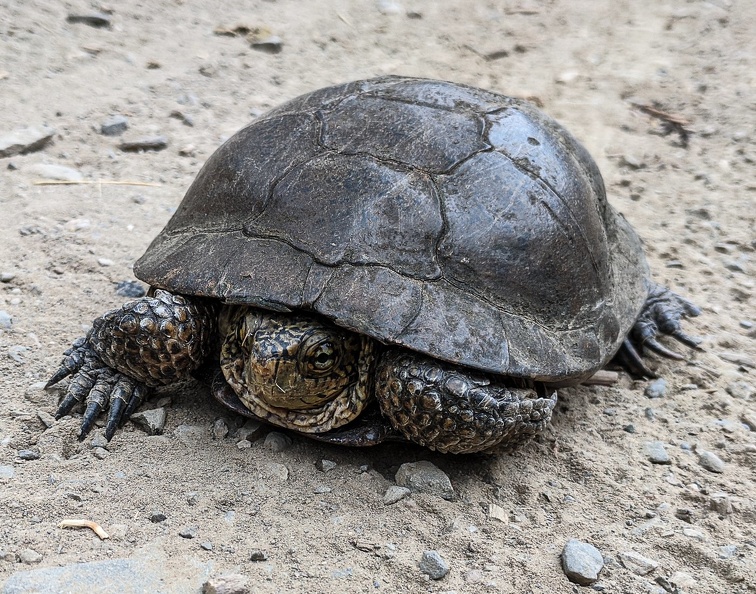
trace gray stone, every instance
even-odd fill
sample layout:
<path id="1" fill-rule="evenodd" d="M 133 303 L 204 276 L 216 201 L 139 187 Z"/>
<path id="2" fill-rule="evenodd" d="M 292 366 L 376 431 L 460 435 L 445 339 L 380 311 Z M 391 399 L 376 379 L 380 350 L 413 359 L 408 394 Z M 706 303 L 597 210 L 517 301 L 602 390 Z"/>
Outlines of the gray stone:
<path id="1" fill-rule="evenodd" d="M 330 460 L 324 459 L 320 459 L 316 464 L 317 469 L 323 472 L 329 472 L 337 467 L 336 462 Z"/>
<path id="2" fill-rule="evenodd" d="M 18 555 L 21 562 L 28 565 L 40 563 L 44 557 L 35 550 L 28 548 L 19 551 Z"/>
<path id="3" fill-rule="evenodd" d="M 744 424 L 748 427 L 750 431 L 756 431 L 756 411 L 749 410 L 745 409 L 741 414 L 741 419 Z"/>
<path id="4" fill-rule="evenodd" d="M 46 411 L 40 410 L 37 411 L 37 415 L 41 422 L 48 428 L 52 427 L 56 422 L 54 416 Z"/>
<path id="5" fill-rule="evenodd" d="M 450 500 L 454 497 L 454 492 L 449 478 L 446 474 L 433 464 L 427 461 L 420 461 L 412 463 L 405 463 L 401 465 L 395 476 L 396 483 L 400 486 L 407 487 L 412 491 L 432 494 L 437 495 L 445 499 Z"/>
<path id="6" fill-rule="evenodd" d="M 439 580 L 446 576 L 449 572 L 450 568 L 448 564 L 437 551 L 431 550 L 424 552 L 419 563 L 420 570 L 434 580 Z"/>
<path id="7" fill-rule="evenodd" d="M 80 181 L 84 178 L 80 171 L 66 166 L 55 164 L 35 164 L 28 167 L 28 172 L 45 179 L 64 181 Z"/>
<path id="8" fill-rule="evenodd" d="M 129 125 L 128 117 L 118 114 L 109 115 L 101 124 L 100 129 L 101 134 L 108 136 L 116 136 L 121 134 L 127 130 Z"/>
<path id="9" fill-rule="evenodd" d="M 199 528 L 195 526 L 191 526 L 183 529 L 179 532 L 179 536 L 186 539 L 192 539 L 196 537 L 198 533 Z"/>
<path id="10" fill-rule="evenodd" d="M 266 462 L 261 466 L 260 471 L 262 478 L 275 480 L 281 482 L 287 481 L 289 476 L 289 470 L 284 464 L 273 462 Z"/>
<path id="11" fill-rule="evenodd" d="M 699 462 L 702 467 L 714 473 L 723 473 L 725 469 L 725 462 L 720 459 L 717 455 L 712 452 L 705 450 L 699 452 Z"/>
<path id="12" fill-rule="evenodd" d="M 268 559 L 267 552 L 257 549 L 255 549 L 250 552 L 250 561 L 257 562 L 264 561 Z"/>
<path id="13" fill-rule="evenodd" d="M 651 442 L 646 442 L 644 447 L 646 455 L 649 461 L 654 464 L 670 464 L 671 462 L 669 455 L 666 450 L 663 443 L 659 441 L 649 441 Z"/>
<path id="14" fill-rule="evenodd" d="M 720 558 L 724 559 L 728 559 L 733 557 L 738 554 L 738 547 L 735 545 L 725 545 L 718 547 L 719 553 Z"/>
<path id="15" fill-rule="evenodd" d="M 752 385 L 744 381 L 736 381 L 729 384 L 726 388 L 726 390 L 732 397 L 743 400 L 750 400 L 756 391 Z"/>
<path id="16" fill-rule="evenodd" d="M 3 310 L 0 310 L 0 329 L 7 329 L 5 330 L 11 329 L 12 325 L 12 316 L 7 312 Z"/>
<path id="17" fill-rule="evenodd" d="M 55 129 L 45 126 L 39 127 L 27 127 L 22 129 L 18 129 L 10 133 L 0 136 L 0 158 L 10 157 L 15 155 L 28 153 L 38 151 L 45 147 L 52 139 L 55 133 Z"/>
<path id="18" fill-rule="evenodd" d="M 22 355 L 30 350 L 28 347 L 21 345 L 13 345 L 9 347 L 7 352 L 9 357 L 19 364 L 25 363 L 25 360 Z"/>
<path id="19" fill-rule="evenodd" d="M 409 488 L 401 486 L 393 485 L 389 487 L 384 495 L 383 501 L 384 505 L 391 505 L 403 499 L 408 496 L 411 492 Z"/>
<path id="20" fill-rule="evenodd" d="M 663 378 L 659 378 L 654 380 L 647 385 L 644 392 L 647 397 L 654 399 L 658 398 L 662 398 L 666 395 L 667 391 L 667 382 Z"/>
<path id="21" fill-rule="evenodd" d="M 6 271 L 2 271 L 4 272 L 0 272 L 0 282 L 4 283 L 8 283 L 16 278 L 16 274 L 14 272 Z"/>
<path id="22" fill-rule="evenodd" d="M 216 576 L 207 580 L 203 585 L 202 594 L 248 594 L 250 591 L 246 576 L 239 574 L 225 574 L 227 575 Z"/>
<path id="23" fill-rule="evenodd" d="M 200 547 L 204 550 L 211 551 L 213 550 L 213 546 L 212 542 L 208 541 L 200 543 Z"/>
<path id="24" fill-rule="evenodd" d="M 90 442 L 90 447 L 95 448 L 103 448 L 107 449 L 109 442 L 102 433 L 98 432 L 93 435 L 93 436 Z"/>
<path id="25" fill-rule="evenodd" d="M 281 452 L 291 446 L 292 442 L 291 438 L 287 435 L 276 431 L 271 431 L 266 437 L 264 443 L 265 447 L 276 453 Z"/>
<path id="26" fill-rule="evenodd" d="M 18 572 L 10 576 L 0 590 L 0 594 L 58 594 L 62 592 L 85 592 L 89 594 L 141 594 L 145 592 L 152 592 L 164 594 L 175 594 L 198 591 L 203 580 L 209 572 L 209 568 L 200 564 L 183 566 L 183 575 L 178 580 L 169 568 L 165 555 L 155 551 L 149 551 L 137 557 L 85 563 L 76 563 L 60 567 L 48 567 Z"/>
<path id="27" fill-rule="evenodd" d="M 103 460 L 108 457 L 111 453 L 106 449 L 101 447 L 97 447 L 93 449 L 93 455 L 97 458 L 101 460 Z"/>
<path id="28" fill-rule="evenodd" d="M 722 516 L 731 514 L 734 510 L 731 498 L 727 493 L 722 492 L 718 492 L 711 495 L 709 502 L 709 508 Z"/>
<path id="29" fill-rule="evenodd" d="M 599 551 L 593 545 L 574 539 L 570 539 L 564 546 L 561 557 L 562 561 L 562 567 L 565 574 L 571 581 L 580 585 L 590 585 L 594 583 L 598 580 L 598 576 L 604 565 L 603 557 Z"/>
<path id="30" fill-rule="evenodd" d="M 211 431 L 213 438 L 217 440 L 221 440 L 225 438 L 229 433 L 229 429 L 225 419 L 219 417 L 213 424 Z"/>
<path id="31" fill-rule="evenodd" d="M 142 428 L 149 435 L 161 435 L 163 432 L 166 420 L 166 409 L 161 407 L 161 408 L 152 409 L 136 413 L 131 415 L 130 420 Z"/>
<path id="32" fill-rule="evenodd" d="M 138 298 L 144 296 L 146 293 L 145 288 L 138 281 L 130 280 L 116 282 L 116 295 L 129 298 Z"/>
<path id="33" fill-rule="evenodd" d="M 37 460 L 40 458 L 40 451 L 33 449 L 21 449 L 23 450 L 18 450 L 17 455 L 18 458 L 28 461 Z"/>
<path id="34" fill-rule="evenodd" d="M 655 561 L 643 556 L 633 550 L 619 553 L 619 557 L 620 561 L 625 568 L 641 576 L 647 575 L 656 569 L 660 565 Z"/>

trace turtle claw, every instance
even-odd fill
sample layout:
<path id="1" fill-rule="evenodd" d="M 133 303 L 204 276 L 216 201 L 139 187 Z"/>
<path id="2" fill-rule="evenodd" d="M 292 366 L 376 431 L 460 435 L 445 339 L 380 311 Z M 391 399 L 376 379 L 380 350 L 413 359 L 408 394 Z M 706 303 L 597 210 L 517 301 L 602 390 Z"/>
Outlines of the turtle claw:
<path id="1" fill-rule="evenodd" d="M 660 335 L 668 335 L 685 345 L 692 348 L 698 348 L 701 340 L 685 333 L 681 328 L 681 321 L 686 318 L 700 316 L 701 310 L 696 305 L 665 287 L 652 282 L 650 287 L 649 294 L 643 309 L 631 332 L 631 337 L 641 348 L 646 347 L 650 350 L 664 357 L 680 360 L 684 358 L 681 354 L 661 344 L 656 338 Z"/>
<path id="2" fill-rule="evenodd" d="M 85 407 L 78 438 L 81 442 L 89 434 L 102 410 L 109 410 L 105 431 L 105 436 L 109 441 L 123 421 L 143 402 L 147 392 L 147 387 L 135 380 L 111 368 L 101 361 L 85 338 L 79 338 L 64 354 L 64 358 L 59 368 L 46 384 L 45 389 L 56 384 L 67 376 L 72 376 L 66 392 L 55 414 L 55 418 L 59 419 L 68 414 L 79 404 L 83 402 Z"/>

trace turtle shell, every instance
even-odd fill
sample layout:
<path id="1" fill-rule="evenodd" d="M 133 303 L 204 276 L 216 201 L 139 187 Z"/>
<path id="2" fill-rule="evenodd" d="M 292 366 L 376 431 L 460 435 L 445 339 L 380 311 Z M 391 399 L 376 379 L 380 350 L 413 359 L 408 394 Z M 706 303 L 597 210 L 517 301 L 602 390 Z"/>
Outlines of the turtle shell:
<path id="1" fill-rule="evenodd" d="M 607 204 L 602 177 L 588 152 L 563 128 L 528 102 L 453 83 L 405 77 L 384 77 L 325 88 L 292 100 L 263 116 L 234 135 L 209 158 L 169 222 L 135 266 L 135 274 L 150 285 L 181 293 L 271 309 L 314 311 L 351 330 L 451 362 L 494 373 L 549 382 L 579 381 L 609 361 L 636 319 L 646 296 L 647 266 L 638 238 L 625 220 Z"/>

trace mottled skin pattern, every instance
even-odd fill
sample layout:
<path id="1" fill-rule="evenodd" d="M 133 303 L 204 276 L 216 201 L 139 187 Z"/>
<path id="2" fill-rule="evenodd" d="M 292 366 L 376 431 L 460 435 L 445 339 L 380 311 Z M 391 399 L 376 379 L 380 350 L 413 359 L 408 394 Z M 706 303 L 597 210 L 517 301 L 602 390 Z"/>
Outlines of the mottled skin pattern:
<path id="1" fill-rule="evenodd" d="M 258 417 L 274 424 L 307 433 L 322 433 L 345 425 L 360 415 L 372 393 L 374 358 L 374 341 L 348 332 L 322 320 L 304 316 L 281 314 L 240 306 L 229 306 L 221 311 L 220 329 L 223 342 L 221 349 L 220 365 L 226 380 L 249 411 Z"/>

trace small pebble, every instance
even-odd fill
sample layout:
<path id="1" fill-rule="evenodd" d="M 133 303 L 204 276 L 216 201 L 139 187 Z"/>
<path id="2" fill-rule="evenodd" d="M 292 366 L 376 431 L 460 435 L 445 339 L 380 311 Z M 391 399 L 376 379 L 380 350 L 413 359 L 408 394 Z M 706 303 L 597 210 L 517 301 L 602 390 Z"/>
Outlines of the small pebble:
<path id="1" fill-rule="evenodd" d="M 598 576 L 603 568 L 604 564 L 603 558 L 600 552 L 593 545 L 574 539 L 570 539 L 565 545 L 561 555 L 563 571 L 570 581 L 585 586 L 590 585 L 598 580 Z"/>
<path id="2" fill-rule="evenodd" d="M 403 499 L 408 496 L 411 492 L 409 488 L 395 485 L 391 485 L 386 491 L 384 495 L 383 500 L 384 505 L 391 505 Z"/>
<path id="3" fill-rule="evenodd" d="M 18 556 L 21 562 L 28 565 L 40 563 L 44 557 L 35 550 L 28 548 L 18 551 Z"/>
<path id="4" fill-rule="evenodd" d="M 13 466 L 5 465 L 0 465 L 0 479 L 12 479 L 14 476 L 14 470 Z"/>
<path id="5" fill-rule="evenodd" d="M 720 459 L 717 455 L 712 452 L 705 450 L 699 452 L 699 462 L 702 467 L 714 473 L 723 473 L 725 469 L 725 462 Z"/>
<path id="6" fill-rule="evenodd" d="M 167 518 L 167 516 L 163 513 L 159 511 L 155 511 L 150 514 L 149 518 L 152 523 L 159 523 L 164 522 Z"/>
<path id="7" fill-rule="evenodd" d="M 747 426 L 750 431 L 756 431 L 756 411 L 745 409 L 741 414 L 741 419 L 743 423 Z"/>
<path id="8" fill-rule="evenodd" d="M 723 492 L 718 492 L 711 495 L 709 502 L 709 508 L 714 511 L 723 516 L 731 514 L 734 510 L 730 496 Z"/>
<path id="9" fill-rule="evenodd" d="M 66 166 L 54 164 L 35 164 L 28 167 L 28 172 L 41 178 L 62 181 L 81 181 L 84 177 L 78 170 Z"/>
<path id="10" fill-rule="evenodd" d="M 103 460 L 108 457 L 111 453 L 106 449 L 101 447 L 97 447 L 93 449 L 93 455 L 97 458 L 101 460 Z"/>
<path id="11" fill-rule="evenodd" d="M 113 265 L 114 264 L 113 260 L 106 258 L 98 258 L 97 261 L 100 266 L 104 267 L 108 267 Z"/>
<path id="12" fill-rule="evenodd" d="M 659 441 L 651 441 L 645 443 L 645 449 L 646 455 L 649 461 L 654 464 L 670 464 L 671 462 L 669 455 L 666 450 L 663 443 Z"/>
<path id="13" fill-rule="evenodd" d="M 249 594 L 250 590 L 248 584 L 248 580 L 246 576 L 239 574 L 227 574 L 216 576 L 209 579 L 203 584 L 202 590 L 202 594 Z"/>
<path id="14" fill-rule="evenodd" d="M 41 422 L 48 428 L 52 427 L 56 422 L 54 416 L 49 413 L 45 411 L 39 410 L 41 411 L 37 411 L 37 415 Z"/>
<path id="15" fill-rule="evenodd" d="M 90 441 L 90 447 L 95 448 L 103 448 L 107 449 L 109 442 L 102 433 L 96 432 Z"/>
<path id="16" fill-rule="evenodd" d="M 733 557 L 737 555 L 738 549 L 736 545 L 724 545 L 719 547 L 719 557 L 723 559 L 728 559 Z"/>
<path id="17" fill-rule="evenodd" d="M 336 462 L 330 460 L 324 459 L 320 459 L 316 464 L 317 469 L 323 472 L 328 472 L 335 469 L 337 466 Z"/>
<path id="18" fill-rule="evenodd" d="M 332 488 L 325 485 L 319 485 L 314 488 L 313 493 L 316 494 L 326 494 L 332 492 Z"/>
<path id="19" fill-rule="evenodd" d="M 4 283 L 8 283 L 16 278 L 16 274 L 12 272 L 6 271 L 2 271 L 4 272 L 0 272 L 0 282 Z"/>
<path id="20" fill-rule="evenodd" d="M 0 135 L 0 158 L 10 157 L 21 154 L 25 154 L 42 150 L 53 138 L 56 132 L 55 130 L 46 126 L 39 127 L 29 127 L 18 129 L 12 132 Z"/>
<path id="21" fill-rule="evenodd" d="M 163 432 L 166 420 L 166 413 L 165 408 L 156 408 L 132 414 L 130 420 L 142 428 L 149 435 L 161 435 Z"/>
<path id="22" fill-rule="evenodd" d="M 667 390 L 667 382 L 663 378 L 659 378 L 654 380 L 647 385 L 644 392 L 647 397 L 652 399 L 661 398 L 665 397 Z"/>
<path id="23" fill-rule="evenodd" d="M 267 553 L 259 549 L 251 550 L 250 556 L 250 560 L 256 562 L 264 561 L 268 559 Z"/>
<path id="24" fill-rule="evenodd" d="M 23 449 L 17 451 L 17 457 L 23 460 L 31 461 L 32 460 L 38 460 L 40 457 L 40 453 L 38 450 L 30 449 Z"/>
<path id="25" fill-rule="evenodd" d="M 265 447 L 276 453 L 281 452 L 288 448 L 292 443 L 291 439 L 288 435 L 275 431 L 271 431 L 266 437 L 264 443 Z"/>
<path id="26" fill-rule="evenodd" d="M 21 345 L 13 345 L 8 348 L 8 356 L 18 364 L 24 364 L 25 360 L 22 355 L 28 351 L 29 351 L 29 348 Z"/>
<path id="27" fill-rule="evenodd" d="M 144 296 L 146 293 L 145 289 L 138 281 L 128 280 L 116 282 L 116 295 L 128 298 L 138 298 Z"/>
<path id="28" fill-rule="evenodd" d="M 643 576 L 648 574 L 655 570 L 660 565 L 655 561 L 643 556 L 633 551 L 620 552 L 618 557 L 625 568 L 639 575 Z"/>
<path id="29" fill-rule="evenodd" d="M 85 24 L 97 28 L 111 28 L 111 19 L 109 15 L 101 12 L 88 12 L 79 14 L 73 13 L 68 15 L 66 20 L 70 23 L 75 24 Z"/>
<path id="30" fill-rule="evenodd" d="M 121 134 L 128 129 L 129 122 L 127 117 L 119 114 L 109 115 L 101 124 L 100 129 L 101 134 L 108 136 L 116 136 Z"/>
<path id="31" fill-rule="evenodd" d="M 446 576 L 449 572 L 450 568 L 448 564 L 437 551 L 432 550 L 424 552 L 420 561 L 419 564 L 420 571 L 426 574 L 433 580 L 439 580 Z"/>
<path id="32" fill-rule="evenodd" d="M 221 440 L 225 438 L 228 434 L 229 430 L 228 426 L 226 422 L 223 418 L 219 418 L 214 421 L 211 431 L 213 438 L 217 440 Z"/>
<path id="33" fill-rule="evenodd" d="M 734 398 L 745 400 L 750 400 L 756 391 L 752 385 L 744 381 L 737 381 L 731 383 L 726 387 L 726 391 Z"/>
<path id="34" fill-rule="evenodd" d="M 196 537 L 198 533 L 198 527 L 193 526 L 182 529 L 179 533 L 180 537 L 188 539 L 192 539 Z"/>
<path id="35" fill-rule="evenodd" d="M 212 551 L 213 550 L 213 546 L 212 542 L 208 541 L 207 541 L 200 544 L 201 548 L 208 551 Z"/>
<path id="36" fill-rule="evenodd" d="M 397 485 L 409 488 L 412 491 L 434 494 L 450 501 L 454 496 L 454 492 L 449 478 L 446 474 L 433 464 L 427 461 L 420 461 L 412 463 L 405 463 L 401 465 L 396 474 L 395 478 Z"/>
<path id="37" fill-rule="evenodd" d="M 125 152 L 154 151 L 159 151 L 167 148 L 168 144 L 167 138 L 163 136 L 156 136 L 154 137 L 144 137 L 128 141 L 121 142 L 118 146 L 119 149 Z"/>
<path id="38" fill-rule="evenodd" d="M 683 535 L 689 538 L 702 542 L 705 540 L 705 535 L 700 531 L 693 528 L 683 528 Z"/>
<path id="39" fill-rule="evenodd" d="M 247 449 L 251 448 L 251 442 L 245 439 L 241 440 L 236 443 L 236 447 L 240 450 Z"/>
<path id="40" fill-rule="evenodd" d="M 12 320 L 12 316 L 7 312 L 3 310 L 0 310 L 0 329 L 5 329 L 7 330 L 11 329 L 13 323 Z"/>

